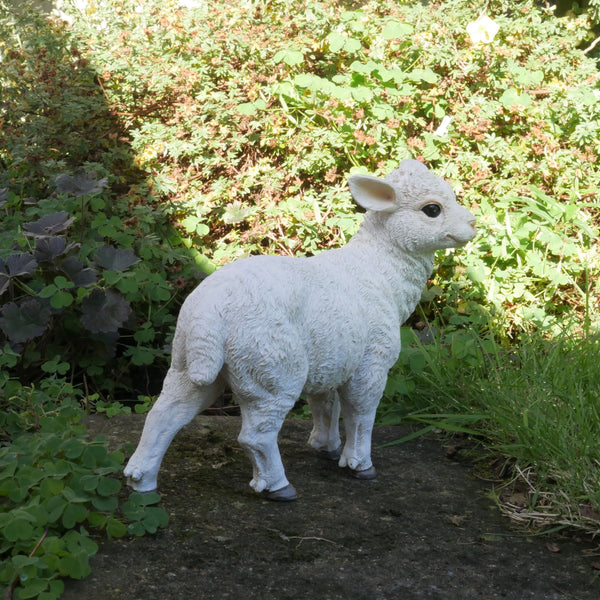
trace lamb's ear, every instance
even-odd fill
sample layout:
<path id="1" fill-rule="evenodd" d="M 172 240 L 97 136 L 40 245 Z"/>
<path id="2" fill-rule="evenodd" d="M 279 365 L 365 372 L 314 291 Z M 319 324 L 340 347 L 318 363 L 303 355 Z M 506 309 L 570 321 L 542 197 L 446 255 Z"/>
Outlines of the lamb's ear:
<path id="1" fill-rule="evenodd" d="M 396 192 L 393 187 L 382 179 L 369 175 L 363 175 L 357 174 L 350 177 L 348 182 L 350 190 L 355 201 L 361 206 L 366 209 L 381 212 L 394 212 L 397 208 Z"/>

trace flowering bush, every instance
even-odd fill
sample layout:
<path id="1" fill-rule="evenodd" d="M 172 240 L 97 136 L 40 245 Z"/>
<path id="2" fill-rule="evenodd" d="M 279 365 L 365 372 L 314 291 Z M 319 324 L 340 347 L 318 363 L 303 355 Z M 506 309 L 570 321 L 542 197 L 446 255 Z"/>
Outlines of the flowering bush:
<path id="1" fill-rule="evenodd" d="M 425 296 L 424 314 L 451 322 L 490 322 L 511 333 L 537 326 L 557 326 L 573 308 L 590 322 L 598 318 L 598 288 L 591 274 L 598 269 L 597 228 L 598 151 L 600 124 L 598 76 L 595 63 L 576 48 L 590 29 L 586 16 L 558 18 L 533 2 L 490 2 L 487 15 L 479 15 L 463 0 L 430 4 L 367 2 L 360 10 L 349 11 L 340 3 L 304 3 L 292 16 L 283 4 L 251 5 L 243 11 L 230 2 L 186 4 L 126 1 L 96 3 L 78 12 L 74 27 L 91 63 L 97 67 L 102 88 L 131 138 L 137 166 L 145 172 L 154 189 L 173 202 L 186 245 L 218 264 L 248 253 L 275 252 L 309 254 L 341 242 L 356 229 L 358 218 L 345 187 L 345 177 L 353 170 L 387 172 L 408 155 L 424 160 L 452 180 L 462 199 L 478 216 L 482 234 L 461 255 L 459 269 L 452 258 L 440 255 L 440 271 Z"/>

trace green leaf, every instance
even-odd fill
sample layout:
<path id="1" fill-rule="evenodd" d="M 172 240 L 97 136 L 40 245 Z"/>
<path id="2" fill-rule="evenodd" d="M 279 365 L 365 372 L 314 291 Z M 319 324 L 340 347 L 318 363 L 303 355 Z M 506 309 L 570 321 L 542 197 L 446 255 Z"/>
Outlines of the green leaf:
<path id="1" fill-rule="evenodd" d="M 12 556 L 11 561 L 14 567 L 18 570 L 22 569 L 28 566 L 35 566 L 39 564 L 41 559 L 39 557 L 33 556 L 22 555 L 18 555 Z"/>
<path id="2" fill-rule="evenodd" d="M 373 97 L 373 93 L 371 89 L 365 86 L 360 86 L 356 87 L 352 87 L 351 90 L 352 97 L 359 102 L 369 102 Z"/>
<path id="3" fill-rule="evenodd" d="M 520 93 L 516 90 L 511 88 L 504 91 L 499 100 L 503 107 L 507 109 L 513 108 L 514 106 L 518 106 L 526 108 L 532 104 L 532 99 L 530 95 L 526 93 Z"/>
<path id="4" fill-rule="evenodd" d="M 36 578 L 34 579 L 29 579 L 25 582 L 21 582 L 21 587 L 19 590 L 19 598 L 21 599 L 38 598 L 41 593 L 48 588 L 49 582 L 47 579 Z"/>
<path id="5" fill-rule="evenodd" d="M 389 21 L 384 28 L 381 35 L 384 40 L 389 40 L 399 38 L 403 38 L 413 33 L 414 29 L 413 26 L 407 23 L 403 23 L 396 21 Z"/>
<path id="6" fill-rule="evenodd" d="M 52 307 L 58 310 L 65 308 L 71 305 L 74 301 L 73 296 L 69 293 L 65 291 L 61 290 L 57 290 L 54 294 L 50 299 L 50 303 Z"/>
<path id="7" fill-rule="evenodd" d="M 121 482 L 115 479 L 106 477 L 101 477 L 97 487 L 97 493 L 101 496 L 110 496 L 117 493 L 121 488 Z"/>
<path id="8" fill-rule="evenodd" d="M 131 348 L 127 353 L 131 356 L 131 360 L 134 365 L 140 366 L 149 365 L 153 363 L 155 358 L 155 354 L 150 348 L 140 347 Z"/>
<path id="9" fill-rule="evenodd" d="M 289 66 L 294 66 L 300 64 L 304 61 L 304 56 L 303 52 L 299 50 L 289 49 L 286 49 L 278 51 L 272 59 L 277 63 L 283 62 Z"/>
<path id="10" fill-rule="evenodd" d="M 156 504 L 160 501 L 161 497 L 158 493 L 153 492 L 142 494 L 138 492 L 132 492 L 129 499 L 134 505 L 141 506 L 149 506 L 153 504 Z"/>
<path id="11" fill-rule="evenodd" d="M 70 554 L 60 559 L 59 564 L 60 574 L 76 579 L 82 579 L 91 573 L 91 569 L 89 563 L 89 557 L 84 554 L 78 555 L 74 555 Z"/>
<path id="12" fill-rule="evenodd" d="M 97 510 L 105 512 L 113 512 L 118 506 L 118 499 L 114 497 L 95 497 L 91 500 L 93 505 Z"/>
<path id="13" fill-rule="evenodd" d="M 253 115 L 259 111 L 266 109 L 267 105 L 265 101 L 261 99 L 257 99 L 257 100 L 240 104 L 236 107 L 236 111 L 242 114 L 250 116 Z M 197 225 L 195 232 L 203 236 L 208 234 L 210 230 L 206 224 L 202 223 Z"/>
<path id="14" fill-rule="evenodd" d="M 108 452 L 104 446 L 94 445 L 89 445 L 84 451 L 82 457 L 82 462 L 85 467 L 92 469 L 101 464 L 107 456 Z"/>
<path id="15" fill-rule="evenodd" d="M 356 39 L 352 38 L 348 38 L 345 43 L 344 46 L 344 50 L 349 53 L 355 53 L 359 51 L 362 47 L 362 45 L 360 41 Z"/>
<path id="16" fill-rule="evenodd" d="M 22 487 L 28 488 L 32 486 L 45 477 L 45 473 L 41 470 L 28 465 L 24 465 L 19 468 L 16 476 L 19 483 Z"/>
<path id="17" fill-rule="evenodd" d="M 141 343 L 146 343 L 150 342 L 155 339 L 156 332 L 149 324 L 145 324 L 141 329 L 137 330 L 134 334 L 134 338 L 136 342 Z"/>
<path id="18" fill-rule="evenodd" d="M 484 265 L 480 265 L 476 266 L 471 266 L 467 267 L 466 273 L 468 278 L 472 281 L 476 283 L 481 283 L 485 281 L 486 277 L 486 271 Z"/>
<path id="19" fill-rule="evenodd" d="M 41 482 L 40 487 L 40 494 L 43 498 L 47 498 L 49 499 L 60 494 L 64 487 L 64 481 L 59 479 L 51 478 L 47 477 Z"/>
<path id="20" fill-rule="evenodd" d="M 99 528 L 104 527 L 110 517 L 106 517 L 108 516 L 99 512 L 91 512 L 88 514 L 87 521 L 90 526 Z"/>
<path id="21" fill-rule="evenodd" d="M 130 523 L 127 527 L 127 532 L 132 535 L 134 535 L 140 537 L 146 534 L 146 530 L 144 526 L 141 522 L 133 522 L 135 523 Z"/>
<path id="22" fill-rule="evenodd" d="M 80 457 L 85 447 L 85 445 L 80 439 L 76 438 L 71 438 L 66 440 L 62 445 L 61 443 L 60 449 L 68 459 L 74 459 Z"/>
<path id="23" fill-rule="evenodd" d="M 64 511 L 67 506 L 67 502 L 61 496 L 55 495 L 47 500 L 44 504 L 46 510 L 48 515 L 48 522 L 53 523 L 57 522 L 61 517 Z"/>
<path id="24" fill-rule="evenodd" d="M 346 41 L 347 37 L 339 33 L 335 32 L 331 32 L 326 38 L 331 52 L 336 53 L 343 49 Z"/>
<path id="25" fill-rule="evenodd" d="M 62 516 L 62 524 L 66 529 L 70 529 L 74 528 L 77 523 L 83 522 L 86 518 L 88 514 L 88 509 L 82 504 L 76 503 L 78 504 L 69 504 L 66 508 Z"/>
<path id="26" fill-rule="evenodd" d="M 113 518 L 107 520 L 106 526 L 106 530 L 109 537 L 118 538 L 123 537 L 127 532 L 127 526 L 120 521 Z"/>
<path id="27" fill-rule="evenodd" d="M 417 82 L 423 81 L 427 83 L 433 84 L 438 81 L 439 77 L 432 69 L 428 68 L 424 69 L 418 68 L 413 70 L 407 74 L 410 80 Z"/>
<path id="28" fill-rule="evenodd" d="M 4 529 L 4 535 L 8 541 L 27 540 L 31 540 L 33 533 L 33 527 L 28 519 L 20 518 L 16 518 L 9 522 Z"/>
<path id="29" fill-rule="evenodd" d="M 95 491 L 100 481 L 100 477 L 96 475 L 91 474 L 89 475 L 85 475 L 80 478 L 80 483 L 84 491 L 90 492 Z"/>

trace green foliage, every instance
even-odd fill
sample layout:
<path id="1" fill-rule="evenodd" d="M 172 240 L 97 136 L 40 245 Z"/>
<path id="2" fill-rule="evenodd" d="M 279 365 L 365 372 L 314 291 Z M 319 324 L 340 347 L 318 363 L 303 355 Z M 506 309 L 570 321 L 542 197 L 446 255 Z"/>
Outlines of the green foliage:
<path id="1" fill-rule="evenodd" d="M 590 0 L 588 13 L 558 17 L 538 2 L 493 0 L 484 6 L 500 29 L 489 43 L 474 42 L 466 31 L 482 9 L 464 0 L 425 3 L 367 0 L 360 6 L 341 1 L 288 3 L 220 0 L 189 9 L 172 0 L 112 0 L 88 3 L 64 1 L 67 22 L 0 6 L 0 345 L 5 348 L 0 382 L 15 389 L 17 379 L 37 385 L 17 389 L 27 397 L 65 376 L 85 390 L 79 401 L 113 416 L 125 409 L 105 401 L 154 393 L 152 379 L 162 380 L 175 318 L 182 298 L 205 274 L 236 257 L 261 253 L 308 255 L 343 244 L 361 222 L 345 186 L 348 172 L 386 173 L 407 156 L 423 160 L 452 183 L 463 203 L 478 216 L 480 235 L 460 252 L 439 253 L 438 267 L 410 324 L 429 321 L 445 340 L 426 352 L 405 340 L 406 351 L 391 378 L 382 415 L 396 419 L 400 413 L 423 414 L 421 389 L 433 357 L 445 366 L 438 376 L 465 386 L 472 368 L 482 396 L 486 374 L 495 382 L 512 352 L 523 352 L 537 330 L 547 339 L 566 329 L 592 340 L 600 321 L 599 181 L 600 86 L 590 18 L 597 2 Z M 434 421 L 452 422 L 455 429 L 474 430 L 479 421 L 489 421 L 487 408 L 476 404 L 475 414 L 453 403 L 438 407 Z M 12 569 L 41 569 L 34 556 L 17 560 Z M 546 383 L 522 379 L 519 386 L 537 385 L 547 393 Z M 568 348 L 541 355 L 565 358 Z M 76 526 L 81 507 L 69 510 Z M 506 403 L 522 414 L 517 402 Z"/>
<path id="2" fill-rule="evenodd" d="M 292 16 L 284 3 L 250 3 L 245 10 L 227 0 L 194 10 L 176 7 L 176 2 L 122 3 L 116 16 L 110 2 L 76 13 L 74 27 L 100 73 L 103 89 L 131 135 L 136 164 L 156 187 L 178 203 L 184 242 L 220 264 L 247 253 L 311 254 L 344 242 L 360 222 L 345 189 L 346 174 L 355 170 L 385 173 L 409 156 L 423 159 L 452 181 L 462 199 L 478 217 L 482 234 L 460 256 L 460 268 L 453 255 L 440 255 L 440 269 L 422 309 L 428 319 L 462 317 L 477 325 L 490 322 L 510 338 L 542 325 L 558 327 L 566 312 L 574 310 L 591 322 L 598 319 L 598 286 L 590 275 L 600 268 L 596 239 L 598 232 L 598 166 L 595 160 L 600 138 L 597 65 L 576 48 L 590 33 L 587 16 L 558 18 L 533 2 L 490 2 L 488 10 L 501 29 L 490 44 L 474 44 L 466 33 L 467 24 L 477 18 L 478 11 L 462 0 L 439 3 L 366 2 L 359 10 L 348 10 L 344 3 L 301 3 Z M 436 292 L 444 289 L 444 306 Z"/>
<path id="3" fill-rule="evenodd" d="M 194 259 L 171 222 L 172 206 L 159 204 L 155 189 L 143 180 L 124 133 L 98 83 L 95 71 L 83 56 L 72 34 L 62 24 L 40 17 L 34 9 L 10 10 L 0 3 L 0 85 L 3 93 L 0 108 L 0 295 L 0 347 L 7 343 L 20 357 L 10 368 L 13 376 L 29 382 L 43 378 L 59 355 L 59 372 L 105 396 L 132 399 L 138 394 L 154 393 L 168 360 L 168 346 L 181 296 L 179 290 L 193 287 L 211 266 L 198 252 Z"/>
<path id="4" fill-rule="evenodd" d="M 0 434 L 2 441 L 0 448 L 0 559 L 0 584 L 15 592 L 13 598 L 34 598 L 49 600 L 59 597 L 63 590 L 62 577 L 81 579 L 90 573 L 89 560 L 99 548 L 87 531 L 104 531 L 109 538 L 152 533 L 167 523 L 167 514 L 155 505 L 161 498 L 155 494 L 132 494 L 124 502 L 120 501 L 121 481 L 113 477 L 122 471 L 124 456 L 120 451 L 109 452 L 105 438 L 99 436 L 92 440 L 87 438 L 82 420 L 84 415 L 77 390 L 60 378 L 50 377 L 41 382 L 39 387 L 23 387 L 3 374 L 0 396 Z M 3 366 L 12 361 L 10 352 L 2 360 Z"/>
<path id="5" fill-rule="evenodd" d="M 404 348 L 400 360 L 391 374 L 379 414 L 379 421 L 385 423 L 411 422 L 420 425 L 418 435 L 435 429 L 476 435 L 483 445 L 504 457 L 510 466 L 504 474 L 510 476 L 527 497 L 527 505 L 521 508 L 520 522 L 526 522 L 530 513 L 530 523 L 543 526 L 563 524 L 598 532 L 598 515 L 600 511 L 600 483 L 597 465 L 597 440 L 600 433 L 600 395 L 597 383 L 598 366 L 600 359 L 600 337 L 596 335 L 583 339 L 565 335 L 552 339 L 535 334 L 519 346 L 501 346 L 491 337 L 483 338 L 469 330 L 459 329 L 441 336 L 427 329 L 417 336 L 412 329 L 403 329 Z"/>

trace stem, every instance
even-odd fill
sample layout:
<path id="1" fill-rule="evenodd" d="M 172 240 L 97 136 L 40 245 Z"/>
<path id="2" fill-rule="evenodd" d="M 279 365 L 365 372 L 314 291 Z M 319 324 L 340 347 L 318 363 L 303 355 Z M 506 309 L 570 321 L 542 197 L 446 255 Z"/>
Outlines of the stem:
<path id="1" fill-rule="evenodd" d="M 19 581 L 19 576 L 15 577 L 10 586 L 6 592 L 4 596 L 4 600 L 12 600 L 13 593 L 17 586 Z M 41 546 L 43 542 L 46 538 L 48 534 L 49 529 L 50 528 L 46 527 L 42 536 L 32 551 L 29 555 L 30 558 L 34 556 Z"/>

